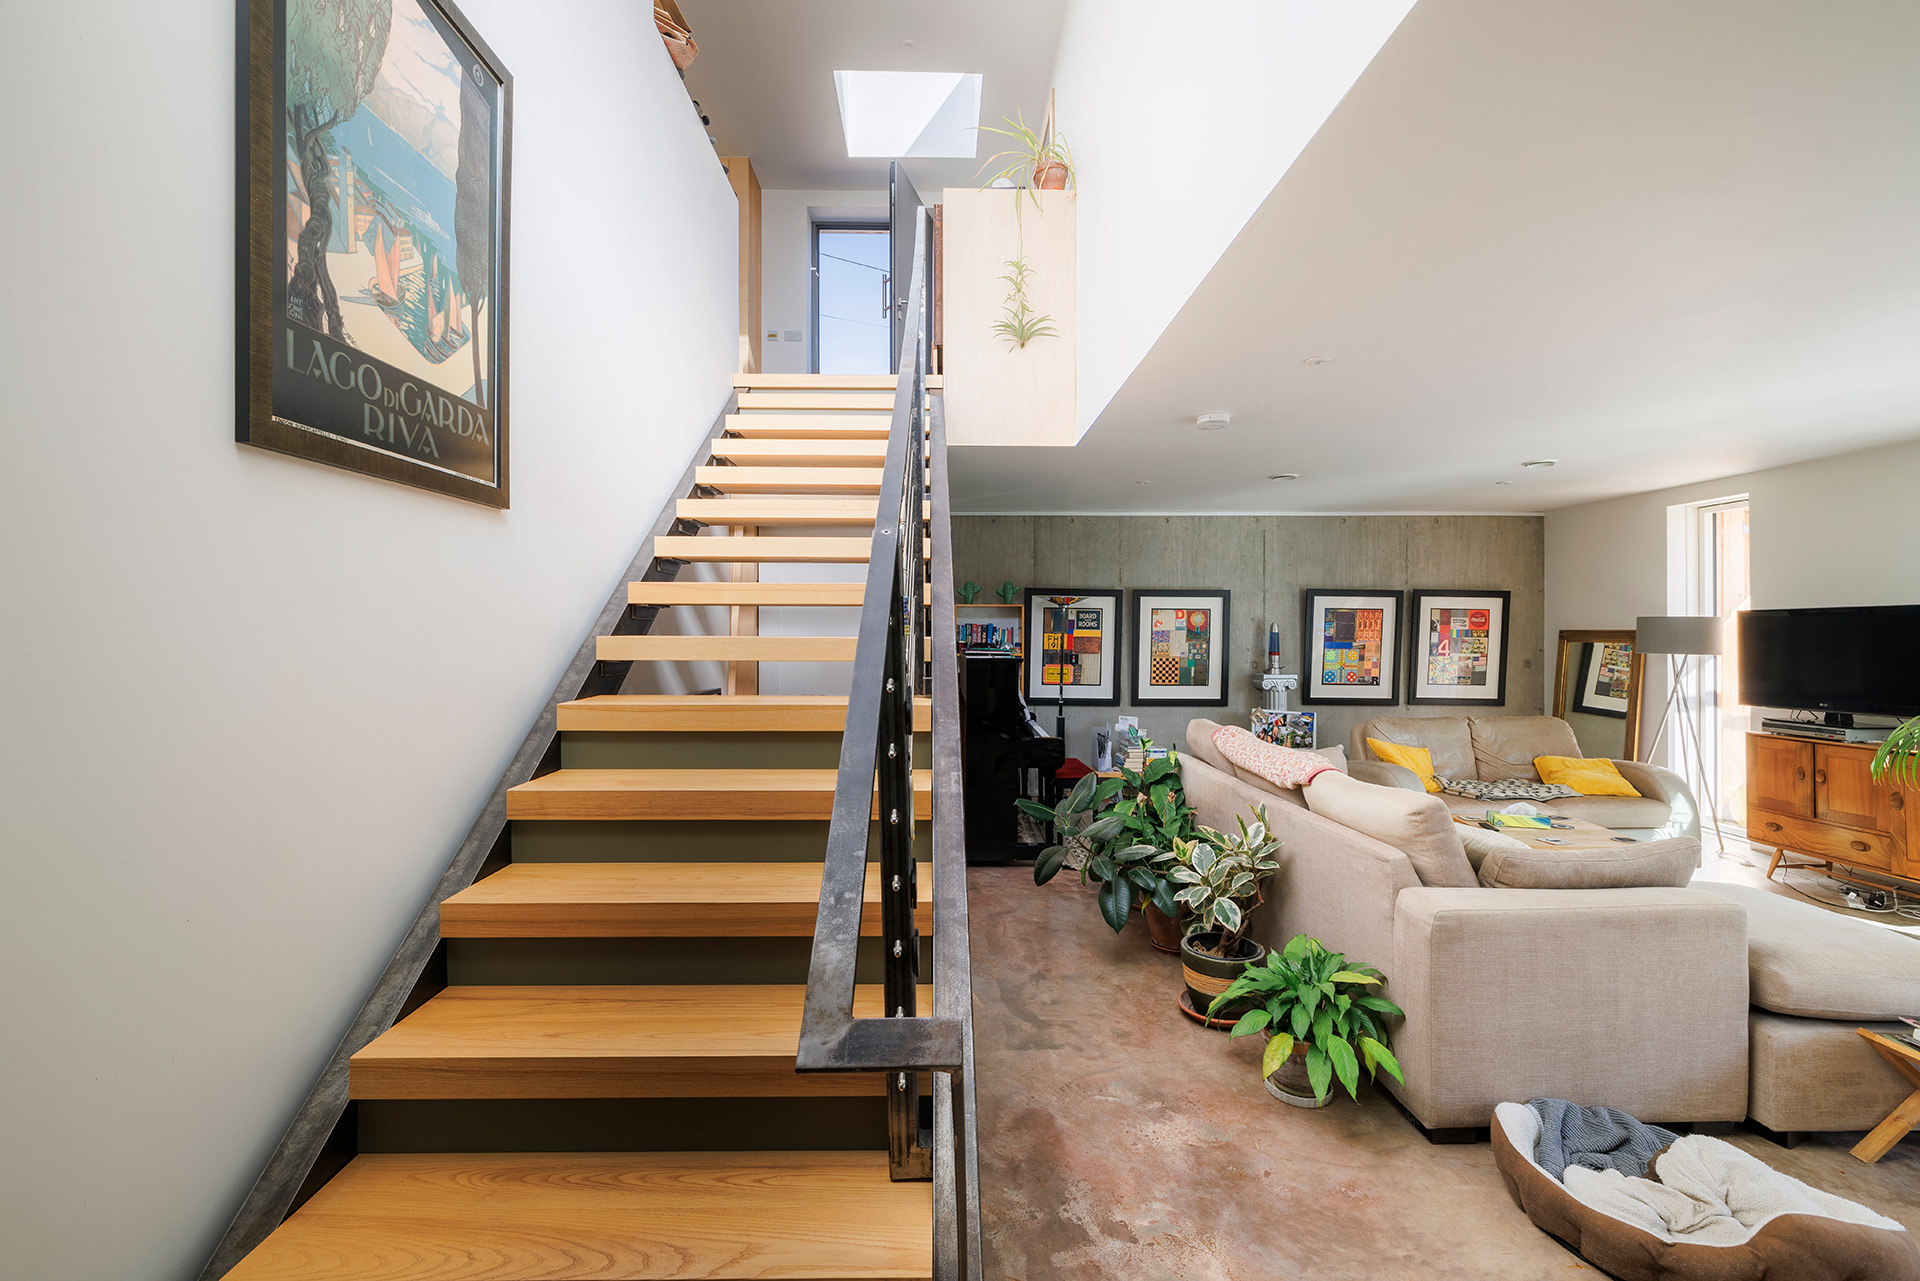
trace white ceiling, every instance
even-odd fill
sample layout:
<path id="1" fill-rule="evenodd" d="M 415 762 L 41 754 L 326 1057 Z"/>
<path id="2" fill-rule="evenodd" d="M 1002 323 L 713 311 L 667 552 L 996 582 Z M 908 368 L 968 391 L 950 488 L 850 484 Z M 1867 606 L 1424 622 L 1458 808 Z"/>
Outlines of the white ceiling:
<path id="1" fill-rule="evenodd" d="M 1532 511 L 1749 471 L 1920 435 L 1920 5 L 1904 0 L 1709 0 L 1547 4 L 1534 0 L 1421 0 L 1076 448 L 956 450 L 955 508 L 976 511 Z M 1199 433 L 1191 421 L 1211 410 L 1235 415 L 1227 431 Z M 1558 458 L 1552 470 L 1519 467 L 1534 458 Z M 1204 200 L 1204 169 L 1188 195 Z"/>
<path id="2" fill-rule="evenodd" d="M 749 156 L 764 188 L 870 190 L 886 186 L 887 159 L 848 159 L 832 76 L 836 70 L 977 72 L 983 74 L 981 124 L 994 125 L 1021 109 L 1032 124 L 1042 116 L 1066 0 L 760 0 L 682 0 L 681 6 L 700 52 L 685 76 L 688 89 L 712 121 L 708 129 L 723 154 Z M 977 159 L 916 159 L 904 161 L 910 179 L 928 200 L 946 186 L 979 186 L 981 164 L 1003 140 L 983 133 Z"/>

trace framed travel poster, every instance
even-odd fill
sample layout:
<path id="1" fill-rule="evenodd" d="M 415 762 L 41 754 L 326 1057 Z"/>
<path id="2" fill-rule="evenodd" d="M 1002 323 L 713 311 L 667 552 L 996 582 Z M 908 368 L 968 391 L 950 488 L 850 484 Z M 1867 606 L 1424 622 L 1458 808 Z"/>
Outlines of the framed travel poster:
<path id="1" fill-rule="evenodd" d="M 1415 589 L 1411 594 L 1411 637 L 1407 703 L 1500 706 L 1505 703 L 1509 591 L 1443 591 Z"/>
<path id="2" fill-rule="evenodd" d="M 1086 705 L 1119 705 L 1121 685 L 1117 663 L 1122 635 L 1121 592 L 1110 589 L 1051 589 L 1029 588 L 1025 590 L 1026 696 L 1030 703 L 1068 703 Z"/>
<path id="3" fill-rule="evenodd" d="M 1224 590 L 1167 590 L 1137 589 L 1132 593 L 1132 703 L 1178 706 L 1225 706 L 1228 701 L 1226 663 L 1229 628 L 1230 593 Z"/>
<path id="4" fill-rule="evenodd" d="M 1584 645 L 1579 677 L 1569 704 L 1572 711 L 1625 719 L 1631 705 L 1629 693 L 1631 687 L 1634 649 L 1632 642 L 1590 642 Z"/>
<path id="5" fill-rule="evenodd" d="M 512 79 L 456 9 L 444 0 L 247 0 L 241 5 L 239 359 L 238 441 L 503 508 L 508 506 L 507 361 L 507 238 Z"/>
<path id="6" fill-rule="evenodd" d="M 1396 705 L 1398 701 L 1403 596 L 1400 592 L 1365 589 L 1309 589 L 1305 593 L 1303 653 L 1300 693 L 1303 703 L 1326 705 Z"/>

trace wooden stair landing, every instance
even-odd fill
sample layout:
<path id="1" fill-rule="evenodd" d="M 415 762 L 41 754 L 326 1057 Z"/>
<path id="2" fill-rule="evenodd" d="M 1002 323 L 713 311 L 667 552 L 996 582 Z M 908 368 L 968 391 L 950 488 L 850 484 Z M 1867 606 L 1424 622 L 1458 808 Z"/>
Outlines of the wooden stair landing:
<path id="1" fill-rule="evenodd" d="M 882 1096 L 887 1082 L 882 1073 L 798 1073 L 794 1067 L 806 987 L 725 985 L 598 985 L 550 986 L 449 986 L 350 1058 L 349 1095 L 357 1099 L 448 1099 L 790 1097 Z M 858 1017 L 883 1017 L 881 987 L 856 987 L 855 1010 Z"/>
<path id="2" fill-rule="evenodd" d="M 809 937 L 813 934 L 822 880 L 821 864 L 790 863 L 513 863 L 441 902 L 441 934 L 448 938 L 545 938 L 684 937 L 696 932 L 702 937 Z M 871 938 L 880 935 L 880 885 L 878 865 L 868 866 L 860 933 Z M 916 922 L 923 935 L 932 933 L 932 876 L 918 876 Z"/>
<path id="3" fill-rule="evenodd" d="M 842 695 L 606 695 L 566 702 L 558 707 L 558 727 L 561 731 L 664 732 L 843 732 L 848 700 Z M 915 697 L 914 729 L 924 733 L 931 728 L 930 698 Z M 771 584 L 742 584 L 746 586 L 778 586 Z"/>
<path id="4" fill-rule="evenodd" d="M 561 769 L 508 790 L 507 815 L 509 819 L 589 820 L 830 820 L 837 774 L 832 769 L 660 770 L 651 769 Z M 923 819 L 931 808 L 931 770 L 914 771 L 915 814 Z M 872 815 L 879 818 L 879 801 L 876 793 Z"/>
<path id="5" fill-rule="evenodd" d="M 885 1152 L 808 1151 L 567 1154 L 414 1154 L 357 1156 L 227 1276 L 227 1281 L 605 1281 L 615 1279 L 693 1281 L 929 1281 L 932 1255 L 932 1185 L 889 1181 Z"/>

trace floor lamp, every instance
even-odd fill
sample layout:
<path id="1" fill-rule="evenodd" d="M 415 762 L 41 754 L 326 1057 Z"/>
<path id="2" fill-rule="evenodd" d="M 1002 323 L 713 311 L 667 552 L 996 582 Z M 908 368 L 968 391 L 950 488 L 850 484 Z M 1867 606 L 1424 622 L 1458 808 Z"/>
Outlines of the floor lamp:
<path id="1" fill-rule="evenodd" d="M 1725 852 L 1712 785 L 1705 763 L 1700 731 L 1695 718 L 1686 714 L 1681 696 L 1682 681 L 1688 657 L 1718 655 L 1722 652 L 1722 619 L 1710 616 L 1647 616 L 1636 619 L 1635 644 L 1641 654 L 1664 654 L 1672 657 L 1672 674 L 1668 696 L 1653 741 L 1646 755 L 1650 760 L 1678 703 L 1681 711 L 1675 721 L 1676 745 L 1684 753 L 1689 735 L 1720 854 Z"/>

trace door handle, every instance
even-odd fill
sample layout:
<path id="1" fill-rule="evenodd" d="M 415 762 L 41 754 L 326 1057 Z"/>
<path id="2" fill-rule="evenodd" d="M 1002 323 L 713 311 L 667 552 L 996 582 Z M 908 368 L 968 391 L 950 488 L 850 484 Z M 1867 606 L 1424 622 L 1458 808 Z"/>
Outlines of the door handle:
<path id="1" fill-rule="evenodd" d="M 1776 822 L 1766 822 L 1764 825 L 1767 830 L 1776 832 L 1782 830 L 1781 825 Z"/>
<path id="2" fill-rule="evenodd" d="M 1815 771 L 1815 779 L 1816 783 L 1823 785 L 1827 782 L 1827 772 L 1823 769 Z"/>
<path id="3" fill-rule="evenodd" d="M 1795 777 L 1797 782 L 1806 780 L 1806 772 L 1805 767 L 1797 767 Z"/>
<path id="4" fill-rule="evenodd" d="M 1904 808 L 1904 798 L 1902 793 L 1896 791 L 1890 794 L 1889 803 L 1891 808 L 1896 811 L 1902 811 Z"/>

